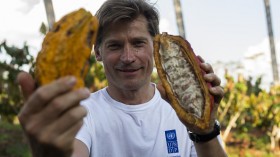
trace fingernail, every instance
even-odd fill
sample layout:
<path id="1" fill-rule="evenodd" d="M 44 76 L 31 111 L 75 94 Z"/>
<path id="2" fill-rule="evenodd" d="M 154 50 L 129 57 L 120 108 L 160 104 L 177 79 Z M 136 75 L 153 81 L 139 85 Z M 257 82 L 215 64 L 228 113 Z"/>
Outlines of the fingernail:
<path id="1" fill-rule="evenodd" d="M 88 88 L 82 88 L 84 89 L 80 89 L 80 93 L 85 96 L 89 96 L 90 94 L 90 92 Z"/>
<path id="2" fill-rule="evenodd" d="M 72 76 L 70 76 L 67 81 L 67 84 L 71 86 L 75 85 L 76 81 L 76 78 Z"/>

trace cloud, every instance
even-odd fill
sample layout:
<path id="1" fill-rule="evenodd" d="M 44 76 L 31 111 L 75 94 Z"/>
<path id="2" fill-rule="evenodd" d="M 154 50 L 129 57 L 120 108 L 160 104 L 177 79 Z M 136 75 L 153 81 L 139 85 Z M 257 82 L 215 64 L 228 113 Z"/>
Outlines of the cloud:
<path id="1" fill-rule="evenodd" d="M 22 2 L 21 0 L 22 4 L 17 10 L 21 12 L 26 14 L 30 12 L 34 7 L 35 6 L 40 3 L 40 0 L 22 0 Z"/>
<path id="2" fill-rule="evenodd" d="M 241 61 L 245 68 L 244 68 L 246 72 L 243 74 L 246 76 L 253 76 L 254 78 L 262 76 L 263 87 L 264 85 L 267 89 L 273 81 L 273 76 L 272 71 L 271 60 L 270 47 L 268 38 L 265 38 L 263 41 L 258 44 L 248 47 L 247 51 L 244 54 L 244 59 Z M 280 46 L 280 40 L 275 40 L 276 56 L 278 57 L 276 57 L 278 64 L 278 72 L 280 69 Z"/>
<path id="3" fill-rule="evenodd" d="M 252 77 L 252 81 L 255 82 L 258 77 L 262 77 L 262 81 L 261 88 L 268 90 L 273 81 L 273 77 L 271 63 L 270 49 L 269 42 L 268 38 L 265 38 L 260 42 L 254 45 L 248 47 L 246 51 L 243 55 L 243 58 L 238 61 L 234 62 L 226 62 L 228 63 L 220 62 L 214 63 L 213 66 L 215 72 L 221 79 L 222 77 L 222 83 L 226 81 L 223 77 L 225 72 L 225 69 L 227 69 L 230 75 L 237 79 L 238 75 L 241 74 L 246 78 Z M 280 69 L 280 40 L 275 40 L 276 53 L 278 65 L 278 72 Z"/>
<path id="4" fill-rule="evenodd" d="M 258 44 L 251 46 L 249 46 L 247 50 L 244 54 L 245 61 L 246 60 L 257 60 L 261 58 L 262 60 L 267 62 L 271 62 L 270 49 L 269 41 L 268 38 L 265 38 L 263 41 Z M 277 59 L 280 58 L 280 40 L 275 40 L 275 48 Z M 279 60 L 278 63 L 279 65 Z"/>

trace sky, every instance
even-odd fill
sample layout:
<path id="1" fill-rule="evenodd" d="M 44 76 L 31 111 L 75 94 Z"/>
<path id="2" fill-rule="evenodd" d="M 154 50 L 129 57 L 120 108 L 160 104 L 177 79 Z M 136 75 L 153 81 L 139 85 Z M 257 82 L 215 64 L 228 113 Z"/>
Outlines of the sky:
<path id="1" fill-rule="evenodd" d="M 264 55 L 268 63 L 270 60 L 269 43 L 267 37 L 267 28 L 264 4 L 263 0 L 181 0 L 185 28 L 186 34 L 186 38 L 190 43 L 196 54 L 200 55 L 208 62 L 212 63 L 221 62 L 245 62 L 244 65 L 249 67 L 249 70 L 258 72 L 258 68 L 255 63 L 256 59 L 249 64 L 248 58 L 260 53 Z M 41 44 L 44 36 L 38 32 L 42 22 L 47 23 L 47 20 L 43 0 L 0 0 L 0 17 L 1 21 L 0 28 L 0 42 L 6 40 L 8 44 L 22 47 L 25 41 L 30 47 L 31 53 L 36 56 L 41 47 Z M 53 0 L 53 4 L 56 18 L 57 21 L 64 15 L 80 8 L 84 8 L 95 14 L 96 10 L 100 7 L 104 0 Z M 160 31 L 175 35 L 178 35 L 173 4 L 173 0 L 151 0 L 159 10 L 160 15 Z M 279 55 L 280 37 L 280 0 L 270 0 L 271 8 L 271 13 L 278 60 L 279 65 L 280 59 Z M 264 62 L 263 58 L 256 60 L 260 62 L 260 68 L 263 68 L 262 62 Z M 271 74 L 268 74 L 271 79 Z"/>

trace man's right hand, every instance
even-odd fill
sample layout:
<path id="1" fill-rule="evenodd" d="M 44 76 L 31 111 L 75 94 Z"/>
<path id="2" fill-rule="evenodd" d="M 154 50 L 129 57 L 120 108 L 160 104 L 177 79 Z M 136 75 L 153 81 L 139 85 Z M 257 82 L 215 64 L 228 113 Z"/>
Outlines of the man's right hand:
<path id="1" fill-rule="evenodd" d="M 73 150 L 73 144 L 76 135 L 83 123 L 83 118 L 86 114 L 86 109 L 78 104 L 80 101 L 90 96 L 90 92 L 85 88 L 84 89 L 72 90 L 77 80 L 73 77 L 64 77 L 44 86 L 35 89 L 35 82 L 32 77 L 33 76 L 23 72 L 18 75 L 18 81 L 25 99 L 25 103 L 18 116 L 18 117 L 23 129 L 29 140 L 33 156 L 40 156 L 44 157 L 51 156 L 58 156 L 62 157 L 66 156 L 70 156 Z"/>

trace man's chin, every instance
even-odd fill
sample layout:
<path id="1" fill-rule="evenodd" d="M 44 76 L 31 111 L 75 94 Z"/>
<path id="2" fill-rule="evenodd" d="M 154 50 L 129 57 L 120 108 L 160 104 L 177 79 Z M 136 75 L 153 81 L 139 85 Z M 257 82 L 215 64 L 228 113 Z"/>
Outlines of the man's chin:
<path id="1" fill-rule="evenodd" d="M 123 84 L 123 88 L 127 90 L 138 90 L 145 85 L 141 82 L 138 81 L 140 80 L 129 80 L 127 81 Z"/>

